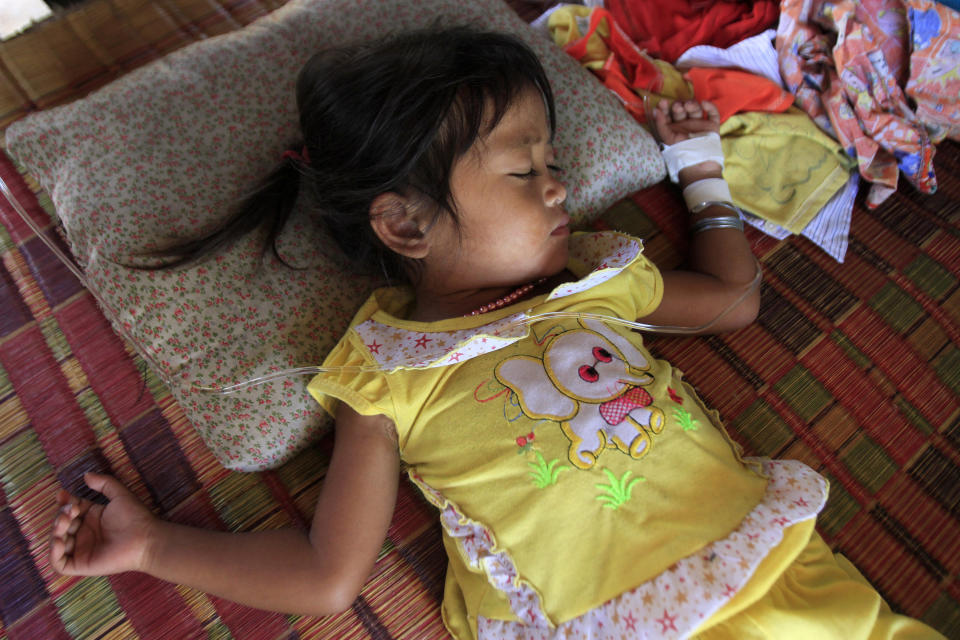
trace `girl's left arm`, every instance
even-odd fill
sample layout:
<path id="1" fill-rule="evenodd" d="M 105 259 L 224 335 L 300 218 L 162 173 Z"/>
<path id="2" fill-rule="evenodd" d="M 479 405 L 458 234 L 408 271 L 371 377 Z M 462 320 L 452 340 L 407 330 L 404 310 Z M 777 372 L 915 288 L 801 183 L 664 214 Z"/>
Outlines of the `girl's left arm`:
<path id="1" fill-rule="evenodd" d="M 743 233 L 737 229 L 722 228 L 705 230 L 691 236 L 686 264 L 682 268 L 663 272 L 663 295 L 661 303 L 655 311 L 643 318 L 643 322 L 662 326 L 703 327 L 704 334 L 735 330 L 754 322 L 759 311 L 760 299 L 759 283 L 755 283 L 759 266 Z M 655 126 L 660 138 L 669 144 L 688 138 L 690 131 L 716 130 L 718 123 L 715 109 L 707 103 L 698 104 L 687 102 L 684 109 L 677 109 L 677 103 L 654 111 Z M 723 177 L 721 165 L 708 161 L 681 170 L 678 177 L 681 188 L 700 180 Z M 690 217 L 690 225 L 701 219 L 732 215 L 726 207 L 712 206 Z"/>
<path id="2" fill-rule="evenodd" d="M 684 268 L 663 272 L 663 295 L 661 303 L 655 311 L 641 319 L 645 323 L 663 326 L 705 327 L 700 333 L 709 334 L 735 330 L 751 324 L 757 317 L 760 304 L 760 286 L 754 283 L 759 267 L 742 232 L 734 229 L 711 229 L 694 235 L 691 239 L 687 263 Z M 702 218 L 730 215 L 728 208 L 711 207 L 692 218 L 691 223 Z"/>

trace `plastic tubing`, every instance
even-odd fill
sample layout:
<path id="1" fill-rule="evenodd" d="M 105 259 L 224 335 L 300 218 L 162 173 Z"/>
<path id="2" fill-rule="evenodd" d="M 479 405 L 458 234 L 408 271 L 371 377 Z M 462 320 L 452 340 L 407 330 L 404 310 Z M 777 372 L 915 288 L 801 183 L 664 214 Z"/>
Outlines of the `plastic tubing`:
<path id="1" fill-rule="evenodd" d="M 762 279 L 762 267 L 755 259 L 755 275 L 752 281 L 746 285 L 742 294 L 707 323 L 696 327 L 687 327 L 649 324 L 598 314 L 575 312 L 548 312 L 526 316 L 507 326 L 523 326 L 546 320 L 564 318 L 593 319 L 641 331 L 674 335 L 692 335 L 702 333 L 714 325 L 736 307 L 759 286 Z M 389 370 L 385 367 L 371 366 L 348 366 L 336 367 L 306 366 L 285 369 L 224 386 L 202 385 L 194 381 L 190 386 L 191 390 L 199 392 L 226 395 L 239 392 L 251 387 L 298 375 L 315 375 L 321 373 L 346 372 L 367 372 Z M 6 184 L 0 178 L 0 192 L 28 226 L 93 295 L 105 312 L 109 307 L 97 294 L 94 288 L 89 286 L 84 272 L 52 242 L 27 213 Z M 172 386 L 174 382 L 162 374 L 163 369 L 146 354 L 142 353 L 143 357 L 149 361 L 165 383 Z M 136 344 L 119 322 L 114 321 L 113 326 L 129 342 Z M 89 262 L 93 262 L 92 255 Z"/>
<path id="2" fill-rule="evenodd" d="M 762 279 L 762 269 L 760 263 L 755 260 L 755 274 L 753 280 L 745 286 L 743 291 L 738 297 L 707 323 L 696 327 L 687 327 L 664 325 L 656 325 L 634 321 L 594 313 L 560 311 L 535 314 L 523 317 L 507 326 L 524 326 L 551 319 L 592 319 L 641 331 L 674 335 L 688 335 L 699 334 L 709 329 L 745 300 L 752 292 L 758 288 Z M 314 375 L 322 373 L 353 372 L 357 373 L 392 370 L 376 365 L 342 366 L 335 367 L 307 366 L 285 369 L 221 387 L 210 386 L 193 383 L 192 389 L 201 392 L 225 395 L 239 392 L 251 387 L 298 375 Z"/>

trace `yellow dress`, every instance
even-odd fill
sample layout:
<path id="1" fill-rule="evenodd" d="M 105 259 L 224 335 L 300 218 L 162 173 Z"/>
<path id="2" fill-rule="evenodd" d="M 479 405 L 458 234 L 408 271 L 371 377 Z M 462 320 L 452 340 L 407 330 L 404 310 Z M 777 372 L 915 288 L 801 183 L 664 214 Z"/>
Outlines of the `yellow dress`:
<path id="1" fill-rule="evenodd" d="M 796 461 L 745 460 L 725 434 L 715 413 L 706 409 L 678 371 L 648 354 L 639 335 L 593 316 L 635 319 L 659 305 L 663 281 L 635 238 L 610 232 L 572 236 L 569 268 L 580 278 L 545 295 L 479 316 L 424 323 L 402 319 L 412 300 L 408 291 L 390 289 L 377 290 L 357 314 L 348 332 L 323 365 L 343 369 L 314 378 L 309 391 L 331 414 L 342 400 L 364 415 L 384 414 L 396 424 L 400 454 L 413 481 L 439 510 L 449 563 L 443 609 L 444 622 L 455 637 L 656 637 L 689 635 L 735 599 L 773 549 L 789 561 L 807 544 L 815 517 L 826 499 L 826 481 Z"/>

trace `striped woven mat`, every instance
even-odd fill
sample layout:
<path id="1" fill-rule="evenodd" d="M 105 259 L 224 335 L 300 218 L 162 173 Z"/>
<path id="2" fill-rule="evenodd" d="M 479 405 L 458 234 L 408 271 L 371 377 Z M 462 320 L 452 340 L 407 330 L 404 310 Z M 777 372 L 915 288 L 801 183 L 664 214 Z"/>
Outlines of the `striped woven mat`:
<path id="1" fill-rule="evenodd" d="M 830 545 L 850 557 L 896 609 L 927 621 L 950 637 L 960 637 L 960 183 L 960 144 L 944 143 L 936 156 L 939 193 L 923 197 L 906 186 L 875 212 L 856 206 L 848 260 L 839 265 L 802 238 L 778 242 L 751 231 L 750 241 L 765 270 L 762 310 L 756 325 L 730 335 L 701 339 L 657 338 L 650 343 L 655 353 L 676 363 L 727 421 L 733 436 L 750 452 L 802 460 L 831 479 L 831 497 L 818 525 Z M 82 471 L 99 469 L 119 476 L 158 513 L 171 520 L 219 529 L 243 530 L 307 525 L 330 456 L 328 440 L 275 471 L 247 475 L 226 471 L 213 459 L 164 387 L 110 329 L 89 293 L 0 197 L 0 559 L 0 640 L 76 638 L 392 638 L 425 639 L 446 637 L 439 614 L 445 562 L 435 515 L 406 483 L 402 483 L 397 510 L 374 574 L 349 612 L 323 619 L 267 614 L 137 574 L 85 579 L 65 578 L 52 573 L 44 556 L 57 485 L 78 490 Z M 208 0 L 90 0 L 85 11 L 105 7 L 139 29 L 140 44 L 97 45 L 115 57 L 77 77 L 42 77 L 26 86 L 23 54 L 0 44 L 0 116 L 6 124 L 29 110 L 63 101 L 190 40 L 240 26 L 283 2 Z M 647 251 L 663 266 L 676 264 L 684 249 L 683 206 L 672 189 L 658 185 L 618 204 L 597 224 L 624 228 L 647 238 Z M 47 238 L 59 244 L 49 199 L 0 153 L 0 175 Z M 73 34 L 108 33 L 104 14 L 94 12 L 100 32 L 74 18 Z M 162 17 L 149 20 L 134 11 L 149 10 Z"/>

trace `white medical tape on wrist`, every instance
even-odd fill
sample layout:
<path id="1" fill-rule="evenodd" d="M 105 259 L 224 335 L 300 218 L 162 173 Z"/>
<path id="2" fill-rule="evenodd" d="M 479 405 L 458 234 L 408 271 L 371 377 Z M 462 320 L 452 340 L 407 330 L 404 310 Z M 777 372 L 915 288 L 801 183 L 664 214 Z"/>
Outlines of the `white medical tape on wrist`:
<path id="1" fill-rule="evenodd" d="M 671 181 L 677 184 L 679 172 L 683 169 L 707 161 L 717 162 L 722 168 L 724 164 L 724 157 L 719 135 L 714 131 L 703 135 L 692 137 L 672 145 L 664 146 L 662 153 Z"/>
<path id="2" fill-rule="evenodd" d="M 710 201 L 721 201 L 732 202 L 732 198 L 728 183 L 722 178 L 706 178 L 692 183 L 683 189 L 683 195 L 688 211 L 701 202 Z"/>

